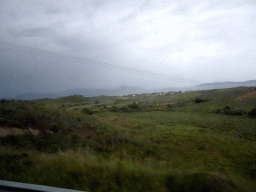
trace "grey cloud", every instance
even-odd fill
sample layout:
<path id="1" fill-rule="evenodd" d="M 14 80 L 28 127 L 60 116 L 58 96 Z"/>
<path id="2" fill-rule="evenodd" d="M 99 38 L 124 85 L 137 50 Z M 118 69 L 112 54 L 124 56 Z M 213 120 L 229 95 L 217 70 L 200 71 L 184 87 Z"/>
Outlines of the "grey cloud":
<path id="1" fill-rule="evenodd" d="M 119 22 L 121 23 L 125 23 L 133 19 L 137 16 L 138 16 L 141 11 L 146 10 L 147 10 L 150 4 L 151 0 L 144 0 L 144 1 L 132 9 L 134 10 L 128 14 L 120 19 Z"/>
<path id="2" fill-rule="evenodd" d="M 59 7 L 51 7 L 44 12 L 47 14 L 56 14 L 61 13 L 61 8 Z"/>
<path id="3" fill-rule="evenodd" d="M 52 31 L 53 30 L 49 27 L 37 27 L 33 28 L 26 28 L 22 29 L 16 28 L 10 28 L 8 29 L 9 33 L 10 34 L 14 36 L 25 37 L 31 37 L 42 36 L 49 35 Z"/>
<path id="4" fill-rule="evenodd" d="M 60 1 L 25 1 L 0 1 L 0 40 L 12 43 L 40 49 L 54 53 L 64 54 L 95 61 L 85 63 L 58 57 L 37 53 L 30 53 L 0 47 L 0 92 L 11 94 L 31 91 L 36 92 L 60 91 L 70 88 L 101 88 L 116 87 L 122 85 L 130 85 L 154 87 L 170 87 L 181 83 L 154 76 L 133 73 L 125 68 L 129 67 L 170 76 L 201 81 L 235 80 L 235 74 L 241 80 L 250 80 L 247 78 L 255 78 L 252 72 L 256 70 L 254 62 L 256 53 L 248 50 L 255 50 L 255 29 L 256 5 L 254 0 L 221 1 L 207 2 L 199 11 L 193 12 L 195 6 L 201 5 L 200 1 L 159 1 L 155 0 L 135 1 L 116 1 L 92 0 L 71 2 L 66 0 Z M 203 18 L 203 13 L 221 10 L 223 14 L 215 15 L 207 19 Z M 161 17 L 166 8 L 177 7 L 168 14 Z M 226 74 L 225 70 L 232 68 L 232 74 Z M 217 54 L 207 54 L 212 50 L 217 50 Z M 238 21 L 231 16 L 244 17 Z M 114 70 L 110 67 L 114 65 L 119 65 Z M 214 45 L 220 46 L 221 52 Z M 177 22 L 172 19 L 181 18 Z M 98 66 L 97 61 L 103 62 Z"/>
<path id="5" fill-rule="evenodd" d="M 132 19 L 134 19 L 137 15 L 138 14 L 134 11 L 135 12 L 132 12 L 128 14 L 124 17 L 119 20 L 120 23 L 125 23 Z"/>
<path id="6" fill-rule="evenodd" d="M 92 4 L 93 6 L 99 8 L 97 7 L 101 7 L 107 4 L 108 3 L 110 3 L 104 0 L 91 0 L 90 2 L 91 6 Z"/>
<path id="7" fill-rule="evenodd" d="M 150 4 L 151 0 L 146 0 L 142 1 L 141 6 L 140 4 L 139 9 L 147 9 Z"/>
<path id="8" fill-rule="evenodd" d="M 191 6 L 190 5 L 180 4 L 178 5 L 176 5 L 178 6 L 170 11 L 170 15 L 174 14 L 179 15 L 183 15 L 188 13 L 191 8 Z"/>

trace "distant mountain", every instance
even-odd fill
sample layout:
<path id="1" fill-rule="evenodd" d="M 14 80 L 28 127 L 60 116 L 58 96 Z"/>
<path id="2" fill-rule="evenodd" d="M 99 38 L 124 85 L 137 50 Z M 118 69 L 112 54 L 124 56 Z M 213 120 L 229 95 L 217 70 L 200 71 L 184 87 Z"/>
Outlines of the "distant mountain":
<path id="1" fill-rule="evenodd" d="M 13 99 L 18 100 L 32 100 L 36 99 L 51 98 L 57 98 L 58 96 L 57 94 L 51 93 L 37 93 L 29 92 L 27 93 L 21 94 L 13 98 Z"/>
<path id="2" fill-rule="evenodd" d="M 31 92 L 22 94 L 15 97 L 12 99 L 19 100 L 31 100 L 36 99 L 51 98 L 55 98 L 73 95 L 82 95 L 86 97 L 90 97 L 103 95 L 110 96 L 116 96 L 121 95 L 134 94 L 146 92 L 144 89 L 136 87 L 120 86 L 122 87 L 120 87 L 116 89 L 82 89 L 84 88 L 69 89 L 65 91 L 56 93 L 35 93 Z"/>
<path id="3" fill-rule="evenodd" d="M 249 80 L 251 81 L 237 82 L 229 82 L 231 81 L 221 82 L 209 83 L 201 84 L 197 86 L 194 87 L 194 89 L 198 89 L 202 90 L 207 89 L 216 89 L 229 88 L 243 86 L 247 87 L 256 86 L 256 80 Z"/>
<path id="4" fill-rule="evenodd" d="M 155 89 L 149 90 L 137 87 L 122 86 L 118 88 L 114 89 L 82 89 L 84 88 L 69 89 L 65 91 L 56 93 L 34 93 L 32 92 L 21 94 L 13 98 L 13 99 L 18 100 L 30 100 L 48 98 L 55 98 L 73 95 L 81 95 L 85 97 L 90 97 L 103 95 L 110 96 L 126 95 L 131 94 L 147 93 L 158 92 L 179 91 L 193 90 L 197 90 L 216 89 L 229 88 L 243 86 L 249 87 L 252 86 L 256 86 L 256 80 L 249 80 L 251 81 L 239 82 L 231 82 L 229 81 L 223 82 L 207 83 L 192 87 L 171 88 L 159 89 Z"/>
<path id="5" fill-rule="evenodd" d="M 61 95 L 63 96 L 72 95 L 77 94 L 82 95 L 86 97 L 90 97 L 102 95 L 113 96 L 123 95 L 130 94 L 142 93 L 144 90 L 144 89 L 136 87 L 120 86 L 122 87 L 120 87 L 116 89 L 70 89 L 63 92 L 61 93 L 65 95 Z"/>

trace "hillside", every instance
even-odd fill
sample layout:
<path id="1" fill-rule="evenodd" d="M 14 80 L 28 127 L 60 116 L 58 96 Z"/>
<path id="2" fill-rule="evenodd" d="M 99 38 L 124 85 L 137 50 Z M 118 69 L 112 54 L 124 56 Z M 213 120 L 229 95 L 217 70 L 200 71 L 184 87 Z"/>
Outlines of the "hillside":
<path id="1" fill-rule="evenodd" d="M 205 90 L 208 89 L 218 89 L 227 88 L 238 87 L 242 86 L 249 87 L 256 86 L 256 80 L 249 80 L 251 81 L 237 82 L 229 82 L 231 81 L 221 82 L 209 83 L 201 84 L 197 86 L 195 86 L 195 89 Z"/>
<path id="2" fill-rule="evenodd" d="M 16 100 L 31 100 L 36 99 L 51 98 L 55 98 L 67 96 L 72 95 L 82 95 L 86 97 L 91 97 L 103 95 L 112 96 L 124 95 L 129 94 L 133 94 L 145 92 L 145 90 L 141 88 L 135 87 L 122 86 L 116 89 L 81 89 L 83 88 L 77 89 L 70 89 L 62 92 L 54 93 L 31 93 L 33 92 L 21 94 L 13 98 Z"/>
<path id="3" fill-rule="evenodd" d="M 81 95 L 74 95 L 51 99 L 42 99 L 26 101 L 8 100 L 1 100 L 0 105 L 0 179 L 88 191 L 174 191 L 178 192 L 201 191 L 225 191 L 230 192 L 237 191 L 254 192 L 256 188 L 256 126 L 256 100 L 255 87 L 236 87 L 236 88 L 179 92 L 133 94 L 122 96 L 107 96 L 85 97 Z"/>
<path id="4" fill-rule="evenodd" d="M 20 100 L 31 100 L 35 99 L 54 98 L 62 97 L 72 95 L 82 95 L 85 97 L 91 97 L 103 95 L 110 96 L 116 96 L 132 94 L 144 93 L 163 92 L 171 92 L 169 91 L 175 92 L 193 90 L 200 90 L 219 89 L 237 87 L 243 86 L 245 87 L 249 87 L 256 86 L 256 80 L 250 80 L 252 81 L 238 82 L 223 82 L 207 83 L 192 87 L 174 87 L 158 89 L 145 89 L 137 87 L 122 86 L 118 88 L 114 89 L 85 89 L 83 88 L 69 89 L 62 92 L 52 93 L 34 93 L 32 92 L 20 94 L 16 96 L 11 98 L 11 99 Z M 6 98 L 3 95 L 2 98 Z"/>

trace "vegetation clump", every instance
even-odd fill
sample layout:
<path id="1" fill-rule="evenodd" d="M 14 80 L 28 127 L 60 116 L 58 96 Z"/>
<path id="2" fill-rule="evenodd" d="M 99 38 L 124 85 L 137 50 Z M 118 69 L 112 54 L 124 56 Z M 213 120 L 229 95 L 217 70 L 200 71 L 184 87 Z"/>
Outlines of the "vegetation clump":
<path id="1" fill-rule="evenodd" d="M 246 111 L 241 109 L 237 109 L 233 110 L 229 107 L 231 106 L 225 106 L 223 110 L 224 112 L 224 114 L 229 115 L 242 115 L 246 114 Z"/>
<path id="2" fill-rule="evenodd" d="M 0 104 L 8 103 L 10 101 L 4 98 L 2 99 L 0 99 Z"/>
<path id="3" fill-rule="evenodd" d="M 248 116 L 251 118 L 256 118 L 256 107 L 254 108 L 249 112 L 248 111 Z"/>
<path id="4" fill-rule="evenodd" d="M 112 106 L 110 110 L 110 111 L 115 112 L 119 112 L 119 108 L 115 106 Z"/>
<path id="5" fill-rule="evenodd" d="M 231 114 L 231 110 L 230 106 L 225 106 L 223 110 L 225 111 L 223 112 L 227 115 L 230 115 Z"/>
<path id="6" fill-rule="evenodd" d="M 85 114 L 92 115 L 93 113 L 93 111 L 92 110 L 87 108 L 83 108 L 81 111 Z"/>
<path id="7" fill-rule="evenodd" d="M 216 114 L 218 114 L 222 111 L 219 109 L 214 109 L 212 112 Z"/>
<path id="8" fill-rule="evenodd" d="M 62 127 L 58 124 L 55 123 L 51 125 L 49 129 L 51 131 L 54 133 L 60 132 L 59 131 L 61 128 Z"/>
<path id="9" fill-rule="evenodd" d="M 195 103 L 198 103 L 205 102 L 205 100 L 198 98 L 196 98 L 195 101 Z"/>
<path id="10" fill-rule="evenodd" d="M 135 110 L 139 109 L 139 105 L 135 102 L 131 103 L 133 104 L 128 105 L 128 107 Z"/>

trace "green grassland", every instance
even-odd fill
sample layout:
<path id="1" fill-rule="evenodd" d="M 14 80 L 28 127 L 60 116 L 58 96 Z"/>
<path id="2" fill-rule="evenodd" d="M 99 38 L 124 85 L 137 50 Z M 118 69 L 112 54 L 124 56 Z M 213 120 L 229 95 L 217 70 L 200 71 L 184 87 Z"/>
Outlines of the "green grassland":
<path id="1" fill-rule="evenodd" d="M 26 130 L 30 128 L 38 130 L 40 134 L 34 135 L 28 132 L 22 135 L 12 135 L 0 136 L 0 179 L 89 191 L 217 191 L 256 191 L 256 118 L 249 117 L 247 113 L 256 107 L 256 94 L 244 97 L 248 93 L 255 92 L 255 87 L 236 87 L 238 88 L 170 93 L 158 93 L 121 96 L 101 96 L 88 98 L 78 95 L 54 99 L 45 99 L 29 101 L 1 100 L 0 109 L 0 127 L 10 129 L 14 127 Z"/>

